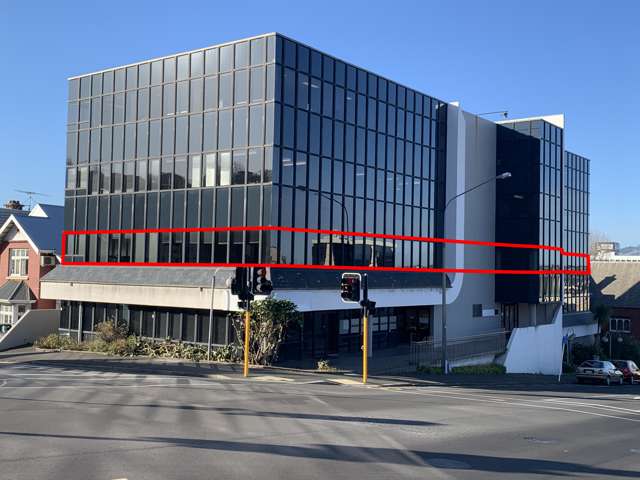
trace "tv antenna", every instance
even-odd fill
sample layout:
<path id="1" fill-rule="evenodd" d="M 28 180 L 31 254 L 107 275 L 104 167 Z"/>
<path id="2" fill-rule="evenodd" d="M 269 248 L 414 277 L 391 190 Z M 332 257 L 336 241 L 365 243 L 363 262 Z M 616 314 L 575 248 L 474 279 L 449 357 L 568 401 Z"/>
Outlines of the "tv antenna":
<path id="1" fill-rule="evenodd" d="M 44 193 L 33 191 L 29 191 L 17 189 L 15 189 L 15 191 L 27 195 L 27 196 L 29 200 L 28 206 L 28 210 L 30 211 L 34 198 L 34 196 L 40 196 L 49 197 L 50 195 Z"/>

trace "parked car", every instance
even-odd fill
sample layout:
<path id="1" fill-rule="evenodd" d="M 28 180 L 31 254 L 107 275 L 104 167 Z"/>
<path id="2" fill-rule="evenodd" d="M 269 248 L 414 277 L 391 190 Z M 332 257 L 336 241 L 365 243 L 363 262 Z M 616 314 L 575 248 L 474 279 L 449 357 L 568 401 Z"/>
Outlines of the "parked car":
<path id="1" fill-rule="evenodd" d="M 612 362 L 616 368 L 622 372 L 624 380 L 632 384 L 640 383 L 640 369 L 633 361 L 627 360 L 612 360 Z"/>
<path id="2" fill-rule="evenodd" d="M 589 360 L 582 363 L 576 370 L 577 383 L 582 383 L 586 380 L 602 381 L 609 385 L 613 383 L 623 384 L 624 380 L 624 377 L 622 372 L 616 368 L 614 364 L 608 361 Z"/>

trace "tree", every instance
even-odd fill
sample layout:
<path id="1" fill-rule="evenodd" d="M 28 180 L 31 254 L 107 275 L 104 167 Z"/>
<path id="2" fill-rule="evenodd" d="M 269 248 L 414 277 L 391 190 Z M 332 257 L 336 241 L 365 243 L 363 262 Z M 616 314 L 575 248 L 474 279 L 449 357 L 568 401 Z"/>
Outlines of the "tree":
<path id="1" fill-rule="evenodd" d="M 599 331 L 600 333 L 608 331 L 609 327 L 611 311 L 610 307 L 606 305 L 600 304 L 593 309 L 594 318 L 597 322 L 599 326 Z"/>
<path id="2" fill-rule="evenodd" d="M 599 327 L 596 344 L 598 347 L 599 353 L 603 353 L 601 351 L 602 334 L 609 330 L 611 310 L 610 307 L 602 304 L 598 304 L 600 305 L 595 306 L 593 310 L 594 318 L 597 322 Z"/>
<path id="3" fill-rule="evenodd" d="M 295 323 L 301 325 L 302 317 L 293 301 L 269 298 L 264 300 L 252 302 L 250 306 L 250 338 L 249 361 L 254 364 L 269 365 L 276 361 L 280 346 L 285 336 L 287 327 Z M 244 345 L 244 312 L 238 312 L 232 318 L 236 339 L 236 346 L 235 351 L 241 355 L 242 347 L 237 347 Z"/>

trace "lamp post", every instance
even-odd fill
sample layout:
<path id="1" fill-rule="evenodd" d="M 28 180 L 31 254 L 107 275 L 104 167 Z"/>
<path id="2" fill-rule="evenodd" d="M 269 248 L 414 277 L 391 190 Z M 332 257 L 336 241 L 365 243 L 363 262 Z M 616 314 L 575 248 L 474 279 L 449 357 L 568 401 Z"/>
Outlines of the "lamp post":
<path id="1" fill-rule="evenodd" d="M 447 342 L 446 304 L 446 282 L 447 278 L 445 268 L 445 260 L 446 242 L 442 242 L 442 297 L 441 304 L 442 312 L 441 325 L 442 355 L 441 366 L 443 374 L 448 374 L 447 351 L 446 352 Z M 505 172 L 486 180 L 452 197 L 445 205 L 443 212 L 443 235 L 444 233 L 444 225 L 446 217 L 446 210 L 452 202 L 470 192 L 496 180 L 501 180 L 510 178 L 512 176 L 510 172 Z"/>

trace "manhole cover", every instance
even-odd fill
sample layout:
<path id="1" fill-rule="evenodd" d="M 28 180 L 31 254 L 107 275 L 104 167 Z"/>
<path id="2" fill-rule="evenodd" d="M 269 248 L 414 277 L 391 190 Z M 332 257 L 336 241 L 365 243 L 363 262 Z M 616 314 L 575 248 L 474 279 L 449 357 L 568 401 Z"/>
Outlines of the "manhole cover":
<path id="1" fill-rule="evenodd" d="M 465 462 L 451 459 L 447 458 L 434 458 L 426 460 L 430 465 L 437 468 L 454 469 L 466 469 L 471 467 L 471 465 Z"/>

